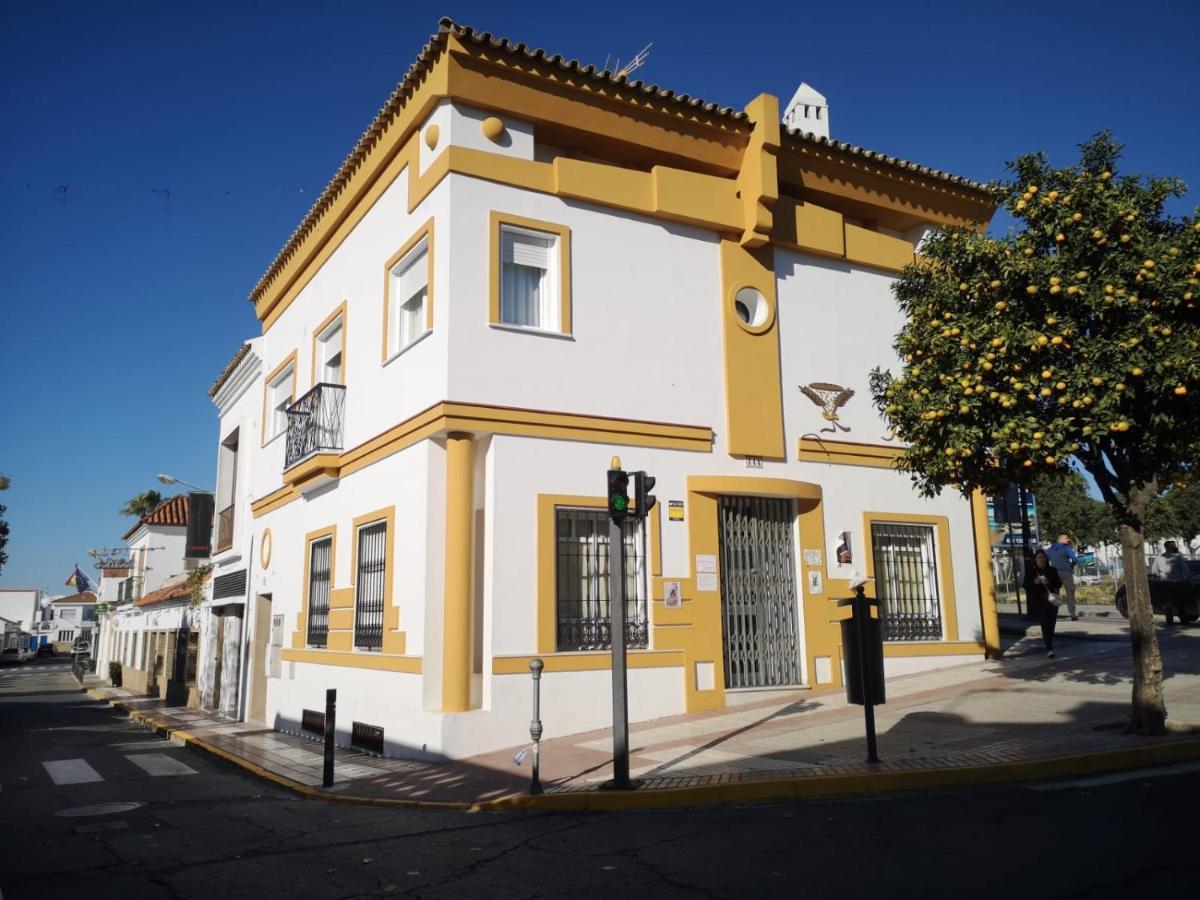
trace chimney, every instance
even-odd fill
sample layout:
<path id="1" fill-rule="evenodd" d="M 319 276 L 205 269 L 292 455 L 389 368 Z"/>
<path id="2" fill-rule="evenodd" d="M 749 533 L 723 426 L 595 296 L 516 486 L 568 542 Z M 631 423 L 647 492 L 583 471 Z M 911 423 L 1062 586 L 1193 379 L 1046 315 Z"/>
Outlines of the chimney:
<path id="1" fill-rule="evenodd" d="M 782 122 L 786 127 L 815 136 L 829 138 L 829 107 L 825 97 L 803 81 L 794 94 L 785 111 Z"/>

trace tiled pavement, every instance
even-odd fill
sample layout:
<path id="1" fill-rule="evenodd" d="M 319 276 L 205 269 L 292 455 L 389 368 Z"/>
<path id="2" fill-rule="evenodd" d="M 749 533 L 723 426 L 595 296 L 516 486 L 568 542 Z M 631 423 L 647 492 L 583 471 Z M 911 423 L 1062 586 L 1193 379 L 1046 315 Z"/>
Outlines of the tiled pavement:
<path id="1" fill-rule="evenodd" d="M 1005 660 L 973 663 L 889 680 L 887 704 L 876 708 L 881 766 L 866 767 L 862 709 L 846 703 L 842 693 L 794 690 L 730 695 L 731 705 L 724 710 L 662 719 L 632 726 L 630 774 L 652 788 L 672 788 L 783 778 L 806 779 L 831 775 L 995 765 L 1141 746 L 1163 741 L 1122 734 L 1120 724 L 1128 709 L 1130 658 L 1124 622 L 1087 617 L 1060 625 L 1057 660 L 1045 659 L 1036 627 L 1007 647 Z M 363 797 L 472 803 L 525 791 L 530 764 L 515 765 L 513 748 L 459 761 L 423 762 L 379 758 L 339 749 L 333 792 Z M 240 758 L 307 786 L 320 786 L 322 766 L 321 745 L 314 741 L 132 697 L 110 688 L 107 695 Z M 611 775 L 611 732 L 602 730 L 542 741 L 542 780 L 548 792 L 592 790 Z M 1172 721 L 1200 723 L 1200 629 L 1159 631 L 1167 669 L 1166 696 Z M 1006 615 L 1005 632 L 1019 632 L 1022 624 Z M 546 733 L 552 736 L 554 723 L 546 721 Z"/>

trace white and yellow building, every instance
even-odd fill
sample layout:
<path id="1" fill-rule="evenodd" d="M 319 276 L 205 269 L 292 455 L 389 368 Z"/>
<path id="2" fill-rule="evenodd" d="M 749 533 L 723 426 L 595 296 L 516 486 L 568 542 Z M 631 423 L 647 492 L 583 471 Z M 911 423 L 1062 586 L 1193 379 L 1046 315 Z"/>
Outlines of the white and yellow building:
<path id="1" fill-rule="evenodd" d="M 998 643 L 984 502 L 954 495 L 922 500 L 890 465 L 899 450 L 869 400 L 868 371 L 896 363 L 891 342 L 902 321 L 889 287 L 930 227 L 987 222 L 992 210 L 980 184 L 829 140 L 825 99 L 804 85 L 789 110 L 765 93 L 736 111 L 614 76 L 445 21 L 250 295 L 262 329 L 213 386 L 221 416 L 218 512 L 230 508 L 226 566 L 216 554 L 214 577 L 245 570 L 238 633 L 245 665 L 238 714 L 291 730 L 336 687 L 341 740 L 349 742 L 352 723 L 382 728 L 385 753 L 463 756 L 521 742 L 528 736 L 530 659 L 545 660 L 542 715 L 551 736 L 610 724 L 604 476 L 611 457 L 656 476 L 659 502 L 643 532 L 630 531 L 630 701 L 633 720 L 723 707 L 751 688 L 841 685 L 840 608 L 856 570 L 884 597 L 887 671 L 893 675 L 980 658 Z"/>

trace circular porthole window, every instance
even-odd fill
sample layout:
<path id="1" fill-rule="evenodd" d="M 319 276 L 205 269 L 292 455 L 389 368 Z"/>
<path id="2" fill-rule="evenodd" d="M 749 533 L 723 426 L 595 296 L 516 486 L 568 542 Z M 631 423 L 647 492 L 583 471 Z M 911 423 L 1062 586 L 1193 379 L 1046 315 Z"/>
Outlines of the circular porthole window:
<path id="1" fill-rule="evenodd" d="M 751 287 L 741 287 L 734 295 L 733 300 L 734 310 L 739 322 L 746 330 L 756 333 L 764 331 L 770 326 L 773 317 L 770 303 L 762 293 Z"/>

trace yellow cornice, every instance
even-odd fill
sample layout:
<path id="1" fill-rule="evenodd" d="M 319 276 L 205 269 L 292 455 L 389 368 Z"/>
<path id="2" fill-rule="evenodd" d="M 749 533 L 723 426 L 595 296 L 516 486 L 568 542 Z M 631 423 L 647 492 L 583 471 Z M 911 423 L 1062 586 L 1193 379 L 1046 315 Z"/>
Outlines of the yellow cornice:
<path id="1" fill-rule="evenodd" d="M 258 518 L 299 498 L 298 487 L 317 475 L 329 479 L 349 475 L 421 441 L 451 432 L 484 433 L 681 450 L 705 453 L 712 452 L 713 431 L 707 427 L 450 401 L 442 401 L 341 454 L 318 454 L 287 470 L 283 476 L 287 483 L 252 503 L 252 515 Z"/>
<path id="2" fill-rule="evenodd" d="M 903 452 L 903 448 L 881 445 L 823 439 L 806 436 L 798 438 L 798 459 L 802 461 L 846 465 L 852 465 L 893 469 L 894 462 Z"/>

